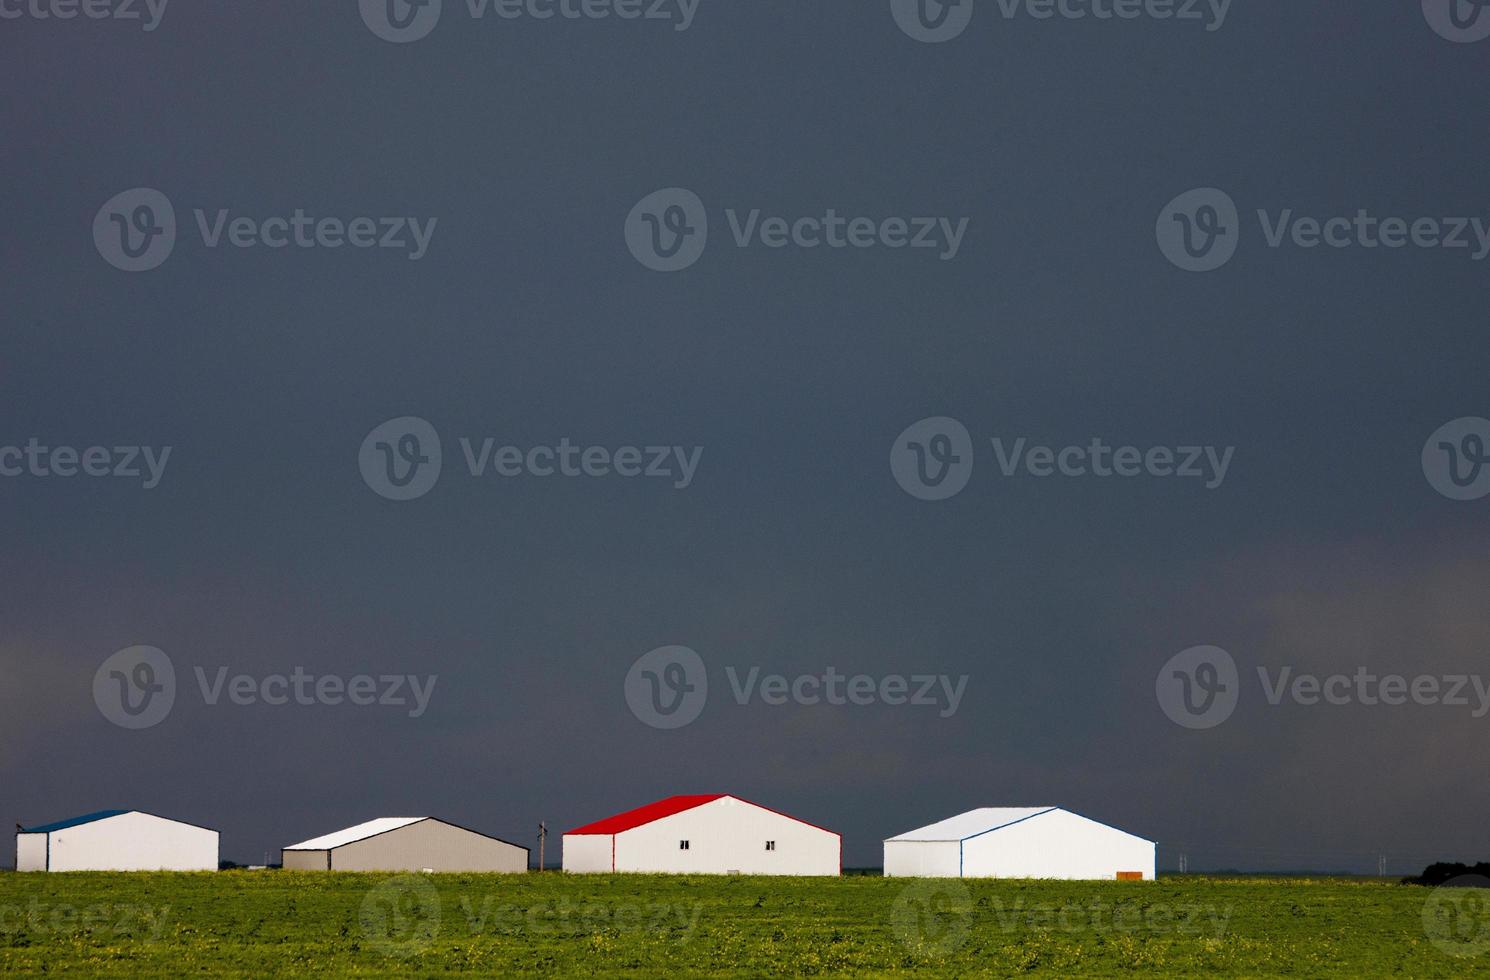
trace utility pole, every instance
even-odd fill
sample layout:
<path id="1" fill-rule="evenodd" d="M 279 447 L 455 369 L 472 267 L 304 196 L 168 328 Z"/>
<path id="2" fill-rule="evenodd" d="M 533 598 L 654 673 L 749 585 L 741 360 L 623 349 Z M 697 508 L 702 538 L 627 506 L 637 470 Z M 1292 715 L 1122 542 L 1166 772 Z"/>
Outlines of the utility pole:
<path id="1" fill-rule="evenodd" d="M 538 871 L 543 871 L 545 867 L 545 846 L 547 833 L 546 822 L 541 821 L 539 825 L 538 841 L 540 852 L 540 857 L 538 867 Z"/>

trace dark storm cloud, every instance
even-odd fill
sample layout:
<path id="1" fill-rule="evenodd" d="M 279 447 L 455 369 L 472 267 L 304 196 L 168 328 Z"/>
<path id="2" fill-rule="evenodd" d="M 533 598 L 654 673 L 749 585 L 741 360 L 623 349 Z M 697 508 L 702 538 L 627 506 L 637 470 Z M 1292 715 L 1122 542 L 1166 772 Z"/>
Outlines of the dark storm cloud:
<path id="1" fill-rule="evenodd" d="M 1467 859 L 1485 801 L 1468 792 L 1478 720 L 1453 711 L 1273 708 L 1253 698 L 1210 733 L 1171 726 L 1154 701 L 1154 672 L 1181 648 L 1225 646 L 1250 676 L 1257 665 L 1468 671 L 1484 650 L 1485 508 L 1435 494 L 1418 465 L 1424 439 L 1447 420 L 1487 412 L 1483 266 L 1460 251 L 1268 248 L 1255 214 L 1487 216 L 1480 86 L 1490 47 L 1440 39 L 1412 3 L 1346 10 L 1334 4 L 1236 0 L 1218 31 L 1179 22 L 1006 19 L 988 2 L 956 41 L 922 45 L 904 35 L 883 3 L 706 2 L 690 24 L 481 18 L 450 1 L 428 38 L 397 45 L 373 36 L 352 5 L 170 5 L 153 32 L 101 19 L 0 21 L 0 202 L 5 218 L 0 444 L 173 446 L 167 474 L 152 491 L 111 479 L 1 478 L 4 797 L 16 820 L 35 821 L 111 806 L 139 806 L 222 828 L 226 857 L 258 861 L 269 848 L 380 814 L 433 813 L 518 840 L 674 792 L 735 791 L 844 832 L 848 864 L 877 864 L 880 838 L 976 805 L 1057 803 L 1166 842 L 1224 843 L 1215 861 L 1255 866 L 1311 862 L 1267 852 L 1282 836 L 1373 868 L 1375 849 Z M 439 675 L 427 714 L 335 706 L 206 705 L 196 691 L 193 669 Z M 1001 477 L 991 441 L 1236 447 L 1226 482 Z M 467 476 L 459 437 L 517 445 L 703 446 L 697 476 L 685 491 L 645 480 Z M 967 693 L 951 718 L 907 707 L 733 704 L 722 670 L 755 665 L 765 673 L 968 674 Z M 954 261 L 910 250 L 735 247 L 725 213 L 817 216 L 967 218 Z M 270 219 L 302 209 L 314 217 L 437 217 L 427 250 L 205 247 L 192 212 Z M 637 656 L 672 642 L 696 648 L 712 672 L 709 708 L 686 729 L 653 731 L 628 711 L 621 684 Z M 88 692 L 103 658 L 135 643 L 167 651 L 183 687 L 170 719 L 144 732 L 121 731 L 101 717 Z M 427 497 L 399 504 L 373 494 L 358 473 L 358 446 L 376 424 L 408 414 L 429 420 L 444 442 L 444 473 Z M 956 417 L 972 432 L 978 463 L 955 499 L 923 503 L 898 488 L 886 464 L 897 432 L 937 414 Z M 1239 206 L 1242 241 L 1231 263 L 1206 275 L 1181 272 L 1155 246 L 1155 217 L 1177 194 L 1221 187 Z M 694 191 L 710 212 L 710 246 L 686 272 L 652 273 L 628 253 L 622 225 L 639 199 L 674 185 Z M 129 275 L 101 260 L 89 229 L 103 201 L 142 185 L 172 199 L 181 235 L 163 266 Z"/>

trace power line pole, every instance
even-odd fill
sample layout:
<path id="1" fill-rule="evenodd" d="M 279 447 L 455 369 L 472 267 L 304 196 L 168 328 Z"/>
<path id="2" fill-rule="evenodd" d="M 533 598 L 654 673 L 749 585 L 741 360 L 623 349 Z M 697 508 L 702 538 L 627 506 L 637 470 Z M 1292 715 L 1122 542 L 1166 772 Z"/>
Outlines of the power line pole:
<path id="1" fill-rule="evenodd" d="M 540 858 L 538 868 L 540 872 L 545 869 L 545 846 L 547 833 L 546 822 L 541 821 L 539 825 L 538 839 L 540 851 Z"/>

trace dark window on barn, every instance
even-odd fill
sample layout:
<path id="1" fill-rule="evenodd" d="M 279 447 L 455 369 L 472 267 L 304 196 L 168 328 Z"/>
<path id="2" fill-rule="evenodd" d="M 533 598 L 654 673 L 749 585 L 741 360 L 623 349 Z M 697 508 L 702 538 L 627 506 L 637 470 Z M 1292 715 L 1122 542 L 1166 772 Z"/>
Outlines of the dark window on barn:
<path id="1" fill-rule="evenodd" d="M 690 842 L 687 840 L 680 840 L 680 850 L 690 850 Z"/>
<path id="2" fill-rule="evenodd" d="M 768 851 L 774 851 L 776 848 L 776 841 L 765 841 L 765 849 Z"/>

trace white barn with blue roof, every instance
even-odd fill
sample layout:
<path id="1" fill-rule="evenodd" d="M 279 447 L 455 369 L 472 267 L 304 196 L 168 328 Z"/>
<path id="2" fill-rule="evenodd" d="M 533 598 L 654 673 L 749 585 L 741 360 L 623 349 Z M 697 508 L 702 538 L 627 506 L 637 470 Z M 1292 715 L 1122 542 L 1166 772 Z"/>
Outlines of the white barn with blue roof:
<path id="1" fill-rule="evenodd" d="M 1078 880 L 1155 879 L 1156 843 L 1057 807 L 992 807 L 975 809 L 884 841 L 884 875 L 889 876 L 938 877 L 1038 878 Z"/>
<path id="2" fill-rule="evenodd" d="M 18 829 L 16 841 L 16 866 L 18 871 L 216 871 L 219 865 L 219 832 L 136 810 L 106 810 L 48 824 Z"/>

